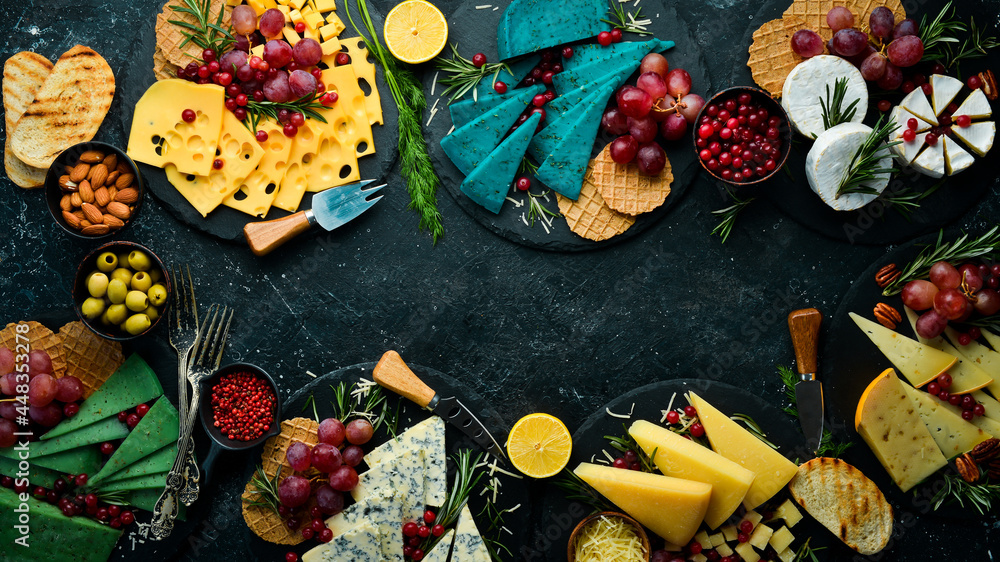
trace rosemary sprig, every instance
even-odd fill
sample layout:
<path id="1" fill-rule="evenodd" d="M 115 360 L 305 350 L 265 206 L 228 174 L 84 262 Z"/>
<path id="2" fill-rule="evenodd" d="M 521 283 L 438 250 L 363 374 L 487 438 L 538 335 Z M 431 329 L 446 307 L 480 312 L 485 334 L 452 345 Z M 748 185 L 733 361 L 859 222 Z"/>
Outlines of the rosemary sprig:
<path id="1" fill-rule="evenodd" d="M 524 155 L 518 169 L 517 176 L 528 175 L 533 175 L 537 173 L 539 166 L 532 161 L 529 157 L 525 156 Z"/>
<path id="2" fill-rule="evenodd" d="M 567 500 L 583 503 L 590 506 L 595 511 L 615 511 L 617 508 L 606 500 L 588 484 L 584 481 L 570 469 L 564 468 L 560 473 L 559 477 L 554 480 L 554 484 L 565 491 Z"/>
<path id="3" fill-rule="evenodd" d="M 480 481 L 485 472 L 477 469 L 483 457 L 483 453 L 479 453 L 473 456 L 472 450 L 464 449 L 455 454 L 452 458 L 456 466 L 455 478 L 451 489 L 443 505 L 438 512 L 435 522 L 447 528 L 451 526 L 456 522 L 461 511 L 467 503 L 473 489 Z"/>
<path id="4" fill-rule="evenodd" d="M 316 406 L 315 397 L 313 394 L 310 394 L 303 405 L 301 411 L 304 412 L 311 406 L 312 412 L 313 414 L 313 418 L 318 424 L 320 420 Z"/>
<path id="5" fill-rule="evenodd" d="M 500 533 L 505 532 L 505 523 L 504 516 L 512 511 L 510 508 L 498 509 L 496 505 L 493 501 L 488 500 L 485 505 L 479 516 L 486 519 L 488 523 L 485 529 L 481 534 L 488 551 L 493 562 L 503 562 L 500 553 L 505 552 L 509 558 L 512 554 L 509 548 L 500 539 Z M 487 483 L 485 486 L 487 492 L 492 493 L 496 491 L 493 484 Z"/>
<path id="6" fill-rule="evenodd" d="M 116 491 L 106 492 L 98 490 L 96 494 L 99 500 L 107 504 L 120 506 L 129 505 L 128 502 L 125 491 Z"/>
<path id="7" fill-rule="evenodd" d="M 929 24 L 925 15 L 920 26 L 920 36 L 925 48 L 923 61 L 940 61 L 945 67 L 950 68 L 962 61 L 986 56 L 988 50 L 1000 46 L 1000 41 L 994 36 L 984 36 L 982 31 L 971 17 L 967 25 L 957 18 L 950 0 Z M 965 33 L 964 41 L 957 38 Z"/>
<path id="8" fill-rule="evenodd" d="M 258 465 L 257 469 L 252 477 L 251 482 L 256 489 L 251 490 L 251 494 L 257 495 L 257 499 L 245 499 L 244 502 L 251 506 L 256 506 L 269 508 L 277 514 L 280 503 L 278 496 L 278 490 L 280 475 L 280 471 L 273 479 L 269 479 L 264 471 L 262 465 Z"/>
<path id="9" fill-rule="evenodd" d="M 860 98 L 855 100 L 848 105 L 846 109 L 843 107 L 844 99 L 847 93 L 847 77 L 836 80 L 832 97 L 831 96 L 829 85 L 826 85 L 826 99 L 820 98 L 820 103 L 822 110 L 822 116 L 825 129 L 829 129 L 839 124 L 851 121 L 855 115 Z"/>
<path id="10" fill-rule="evenodd" d="M 865 185 L 874 180 L 881 174 L 891 174 L 896 170 L 892 167 L 884 168 L 880 167 L 880 162 L 885 157 L 883 153 L 891 147 L 901 143 L 902 141 L 883 142 L 885 139 L 899 128 L 893 117 L 884 123 L 881 116 L 875 127 L 855 153 L 841 180 L 837 193 L 837 197 L 849 194 L 878 194 L 875 190 Z"/>
<path id="11" fill-rule="evenodd" d="M 550 192 L 549 190 L 536 195 L 528 191 L 526 193 L 528 197 L 529 209 L 528 220 L 531 228 L 534 226 L 536 220 L 542 220 L 544 215 L 556 218 L 561 217 L 562 215 L 547 208 L 542 205 L 539 199 L 545 199 Z"/>
<path id="12" fill-rule="evenodd" d="M 261 120 L 269 119 L 278 124 L 278 112 L 283 109 L 292 112 L 301 112 L 307 117 L 325 123 L 327 122 L 326 118 L 319 112 L 327 107 L 316 101 L 316 94 L 310 94 L 302 98 L 290 102 L 254 101 L 249 101 L 245 108 L 248 118 L 243 121 L 245 127 L 252 132 L 256 133 Z"/>
<path id="13" fill-rule="evenodd" d="M 793 417 L 798 417 L 797 401 L 795 394 L 795 385 L 800 379 L 791 368 L 781 365 L 777 365 L 778 374 L 783 383 L 785 396 L 790 405 L 782 407 L 783 411 Z M 836 441 L 832 433 L 829 429 L 824 428 L 819 445 L 816 451 L 816 456 L 827 456 L 838 458 L 848 449 L 853 446 L 853 442 L 849 441 L 843 442 Z"/>
<path id="14" fill-rule="evenodd" d="M 1000 250 L 1000 225 L 996 225 L 984 234 L 971 240 L 968 234 L 964 234 L 958 239 L 953 242 L 943 242 L 943 229 L 939 234 L 936 244 L 926 244 L 917 257 L 902 270 L 899 279 L 885 287 L 882 294 L 887 297 L 899 294 L 905 284 L 912 280 L 925 278 L 929 273 L 931 266 L 938 261 L 946 261 L 956 265 L 968 260 L 992 254 Z"/>
<path id="15" fill-rule="evenodd" d="M 417 227 L 421 230 L 426 229 L 431 233 L 434 243 L 444 234 L 441 215 L 437 207 L 436 195 L 440 182 L 429 157 L 423 132 L 421 115 L 426 108 L 427 102 L 421 83 L 411 71 L 401 67 L 380 43 L 365 0 L 356 0 L 362 23 L 368 35 L 364 34 L 354 21 L 347 3 L 345 7 L 350 23 L 363 39 L 369 51 L 383 69 L 384 75 L 399 112 L 398 126 L 399 130 L 398 144 L 400 156 L 400 171 L 406 182 L 411 201 L 408 208 L 417 211 L 421 217 Z"/>
<path id="16" fill-rule="evenodd" d="M 812 548 L 810 545 L 811 536 L 799 547 L 795 554 L 794 562 L 819 562 L 819 558 L 817 557 L 816 552 L 824 549 L 825 547 Z"/>
<path id="17" fill-rule="evenodd" d="M 980 483 L 968 483 L 959 474 L 952 472 L 944 474 L 943 485 L 931 499 L 934 504 L 935 511 L 947 503 L 957 503 L 964 508 L 968 502 L 981 516 L 992 510 L 994 505 L 993 501 L 1000 501 L 1000 484 Z"/>
<path id="18" fill-rule="evenodd" d="M 731 189 L 727 187 L 726 191 L 733 202 L 729 207 L 712 211 L 711 214 L 722 218 L 721 222 L 711 231 L 710 235 L 717 235 L 721 237 L 722 243 L 726 243 L 739 214 L 750 204 L 757 198 L 752 197 L 744 199 L 739 198 Z"/>
<path id="19" fill-rule="evenodd" d="M 964 60 L 986 57 L 988 50 L 1000 46 L 1000 43 L 995 36 L 983 36 L 982 31 L 975 23 L 974 18 L 970 17 L 969 29 L 967 37 L 963 40 L 961 46 L 953 50 L 950 45 L 945 45 L 945 50 L 947 54 L 944 65 L 949 68 Z"/>
<path id="20" fill-rule="evenodd" d="M 646 30 L 636 26 L 635 22 L 642 20 L 642 8 L 638 8 L 634 14 L 626 11 L 618 0 L 610 0 L 609 17 L 601 20 L 624 32 L 634 33 L 641 36 L 652 35 L 652 33 Z"/>
<path id="21" fill-rule="evenodd" d="M 185 38 L 178 46 L 182 48 L 191 41 L 203 49 L 213 49 L 219 56 L 236 41 L 230 31 L 222 27 L 225 11 L 223 6 L 219 11 L 214 23 L 211 19 L 211 0 L 181 0 L 180 4 L 173 6 L 174 11 L 190 15 L 196 19 L 198 23 L 194 24 L 181 20 L 169 20 L 170 23 L 178 26 L 188 31 L 181 31 Z"/>
<path id="22" fill-rule="evenodd" d="M 654 473 L 658 470 L 655 465 L 652 458 L 656 454 L 656 450 L 653 451 L 653 455 L 647 455 L 644 450 L 629 433 L 627 426 L 623 425 L 624 434 L 620 436 L 605 435 L 604 437 L 609 443 L 611 447 L 624 454 L 630 452 L 637 454 L 641 472 Z"/>
<path id="23" fill-rule="evenodd" d="M 896 193 L 883 192 L 882 196 L 882 200 L 889 205 L 895 208 L 906 220 L 911 221 L 912 217 L 911 213 L 919 209 L 924 199 L 928 198 L 944 185 L 943 179 L 923 191 L 919 192 L 911 188 L 907 188 Z"/>
<path id="24" fill-rule="evenodd" d="M 760 425 L 748 415 L 739 413 L 735 413 L 729 417 L 734 421 L 741 423 L 746 427 L 748 431 L 772 449 L 777 450 L 778 446 L 766 438 L 766 435 Z"/>
<path id="25" fill-rule="evenodd" d="M 505 70 L 510 74 L 510 67 L 505 63 L 488 63 L 478 68 L 468 59 L 460 55 L 454 44 L 449 44 L 452 51 L 452 58 L 437 57 L 435 65 L 438 69 L 446 73 L 445 77 L 439 79 L 438 82 L 445 87 L 441 96 L 449 96 L 449 103 L 464 96 L 470 91 L 477 87 L 481 80 L 487 76 L 492 75 L 491 84 L 495 83 L 501 71 Z"/>
<path id="26" fill-rule="evenodd" d="M 345 382 L 343 380 L 335 386 L 331 385 L 330 387 L 335 397 L 331 403 L 335 417 L 343 423 L 345 423 L 353 410 L 353 397 L 352 392 L 354 385 L 348 388 Z"/>

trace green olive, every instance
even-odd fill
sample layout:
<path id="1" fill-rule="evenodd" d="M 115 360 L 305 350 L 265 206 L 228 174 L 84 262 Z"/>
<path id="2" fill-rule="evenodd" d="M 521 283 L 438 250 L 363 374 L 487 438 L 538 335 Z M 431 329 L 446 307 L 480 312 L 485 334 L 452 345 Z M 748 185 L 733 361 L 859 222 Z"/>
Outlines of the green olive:
<path id="1" fill-rule="evenodd" d="M 119 267 L 125 268 L 129 267 L 128 257 L 130 253 L 127 252 L 123 253 L 117 254 L 117 258 Z"/>
<path id="2" fill-rule="evenodd" d="M 158 319 L 160 315 L 159 309 L 153 305 L 148 306 L 143 312 L 145 314 L 149 317 L 150 320 L 155 322 Z"/>
<path id="3" fill-rule="evenodd" d="M 112 271 L 118 267 L 118 258 L 113 252 L 104 252 L 98 256 L 96 264 L 99 271 L 107 273 Z"/>
<path id="4" fill-rule="evenodd" d="M 152 281 L 148 273 L 141 271 L 133 275 L 130 286 L 132 290 L 146 292 L 149 290 L 152 285 Z"/>
<path id="5" fill-rule="evenodd" d="M 159 283 L 163 278 L 162 270 L 154 268 L 149 271 L 150 277 L 153 283 Z"/>
<path id="6" fill-rule="evenodd" d="M 128 256 L 128 264 L 131 269 L 144 272 L 150 270 L 152 267 L 152 263 L 149 257 L 144 253 L 135 249 Z"/>
<path id="7" fill-rule="evenodd" d="M 96 272 L 89 277 L 87 285 L 88 291 L 91 297 L 99 298 L 103 298 L 107 292 L 109 281 L 108 276 L 101 272 Z"/>
<path id="8" fill-rule="evenodd" d="M 123 282 L 126 286 L 130 285 L 133 274 L 129 269 L 123 268 L 118 268 L 111 272 L 111 279 L 117 279 Z"/>
<path id="9" fill-rule="evenodd" d="M 129 291 L 127 284 L 119 279 L 112 279 L 107 288 L 107 298 L 114 304 L 123 304 Z"/>
<path id="10" fill-rule="evenodd" d="M 156 306 L 161 306 L 167 301 L 167 290 L 164 284 L 158 283 L 149 288 L 147 294 L 151 303 Z"/>
<path id="11" fill-rule="evenodd" d="M 128 317 L 129 312 L 127 308 L 124 304 L 113 304 L 108 308 L 106 313 L 108 319 L 111 324 L 118 325 L 124 323 Z"/>
<path id="12" fill-rule="evenodd" d="M 81 306 L 81 314 L 88 320 L 94 320 L 102 316 L 105 310 L 105 303 L 103 298 L 90 297 L 83 302 Z"/>
<path id="13" fill-rule="evenodd" d="M 134 312 L 143 312 L 149 305 L 149 300 L 145 292 L 133 290 L 128 292 L 125 301 L 125 303 L 128 309 Z"/>
<path id="14" fill-rule="evenodd" d="M 111 326 L 112 324 L 109 319 L 107 310 L 105 310 L 102 314 L 100 318 L 100 323 L 104 326 Z"/>
<path id="15" fill-rule="evenodd" d="M 148 329 L 151 325 L 151 320 L 147 315 L 143 313 L 131 315 L 124 324 L 125 331 L 132 335 L 139 335 Z"/>

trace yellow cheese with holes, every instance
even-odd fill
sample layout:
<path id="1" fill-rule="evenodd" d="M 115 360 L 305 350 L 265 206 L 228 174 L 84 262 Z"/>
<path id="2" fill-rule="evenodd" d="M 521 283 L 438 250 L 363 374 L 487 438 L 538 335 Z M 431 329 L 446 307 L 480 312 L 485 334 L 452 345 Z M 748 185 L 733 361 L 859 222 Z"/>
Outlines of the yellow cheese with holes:
<path id="1" fill-rule="evenodd" d="M 708 484 L 643 472 L 618 469 L 611 467 L 582 462 L 574 471 L 578 476 L 620 508 L 661 537 L 674 544 L 687 544 L 694 536 L 703 520 L 710 500 L 711 488 Z"/>
<path id="2" fill-rule="evenodd" d="M 993 393 L 1000 392 L 1000 358 L 1000 354 L 990 349 L 986 346 L 974 340 L 967 345 L 961 345 L 959 341 L 959 333 L 949 326 L 944 330 L 948 338 L 960 355 L 960 359 L 970 362 L 984 371 L 994 381 L 985 387 Z"/>
<path id="3" fill-rule="evenodd" d="M 305 24 L 303 16 L 298 9 L 291 9 L 289 13 L 289 17 L 292 24 L 295 25 L 301 23 Z"/>
<path id="4" fill-rule="evenodd" d="M 319 113 L 327 119 L 326 123 L 317 122 L 316 126 L 321 130 L 321 137 L 315 158 L 305 166 L 308 182 L 307 192 L 319 192 L 332 187 L 344 185 L 360 180 L 360 171 L 354 143 L 349 128 L 350 121 L 339 101 L 331 107 Z"/>
<path id="5" fill-rule="evenodd" d="M 338 38 L 332 38 L 321 42 L 321 46 L 323 58 L 334 57 L 341 49 L 341 44 Z"/>
<path id="6" fill-rule="evenodd" d="M 265 9 L 276 9 L 277 7 L 277 2 L 274 0 L 262 0 L 263 6 L 264 4 Z"/>
<path id="7" fill-rule="evenodd" d="M 922 391 L 914 389 L 908 385 L 903 385 L 907 394 L 914 403 L 921 420 L 930 432 L 942 453 L 948 458 L 952 458 L 958 455 L 969 451 L 977 444 L 992 436 L 962 418 L 960 413 L 944 407 L 951 405 Z"/>
<path id="8" fill-rule="evenodd" d="M 289 0 L 288 5 L 295 10 L 302 10 L 305 5 L 306 7 L 307 0 Z"/>
<path id="9" fill-rule="evenodd" d="M 282 28 L 282 33 L 285 39 L 289 44 L 293 46 L 302 39 L 300 36 L 292 27 L 285 26 L 287 27 Z"/>
<path id="10" fill-rule="evenodd" d="M 258 125 L 258 129 L 267 132 L 268 138 L 262 145 L 264 154 L 257 167 L 242 183 L 237 190 L 222 202 L 226 206 L 261 218 L 267 214 L 274 199 L 288 164 L 288 159 L 294 141 L 284 135 L 282 125 L 270 120 L 262 120 Z"/>
<path id="11" fill-rule="evenodd" d="M 134 160 L 159 167 L 174 164 L 181 173 L 207 176 L 211 168 L 223 124 L 224 102 L 224 90 L 218 85 L 198 85 L 181 79 L 168 79 L 153 83 L 136 104 L 128 144 L 127 154 Z M 195 110 L 196 120 L 189 124 L 182 119 L 182 113 L 187 109 Z"/>
<path id="12" fill-rule="evenodd" d="M 343 142 L 351 141 L 355 150 L 357 157 L 373 154 L 375 150 L 371 126 L 366 108 L 366 99 L 351 65 L 334 66 L 322 71 L 322 81 L 326 87 L 327 91 L 337 91 L 338 99 L 334 106 L 343 111 L 346 118 L 346 128 L 342 130 L 338 127 L 338 132 L 342 133 L 340 137 Z"/>
<path id="13" fill-rule="evenodd" d="M 380 97 L 376 84 L 376 68 L 374 63 L 368 61 L 369 53 L 362 38 L 350 38 L 343 41 L 351 60 L 351 65 L 362 89 L 367 92 L 365 99 L 365 107 L 369 117 L 370 125 L 383 124 L 383 116 Z"/>
<path id="14" fill-rule="evenodd" d="M 665 475 L 707 483 L 712 486 L 712 495 L 704 521 L 710 529 L 716 529 L 730 517 L 740 505 L 755 478 L 754 473 L 708 449 L 667 429 L 644 420 L 638 420 L 632 424 L 628 431 L 638 444 L 653 460 L 659 470 Z"/>
<path id="15" fill-rule="evenodd" d="M 306 25 L 307 29 L 313 30 L 317 30 L 323 25 L 324 21 L 323 17 L 318 12 L 312 11 L 307 12 L 303 12 L 303 18 Z"/>
<path id="16" fill-rule="evenodd" d="M 785 486 L 797 472 L 797 466 L 693 392 L 688 392 L 688 399 L 697 411 L 698 417 L 715 452 L 728 459 L 755 473 L 755 478 L 743 501 L 743 505 L 751 510 L 771 498 Z"/>
<path id="17" fill-rule="evenodd" d="M 319 30 L 320 36 L 322 41 L 328 41 L 326 40 L 337 38 L 343 29 L 333 24 L 328 24 L 320 27 Z"/>
<path id="18" fill-rule="evenodd" d="M 258 17 L 263 14 L 266 9 L 262 0 L 246 0 L 247 5 L 251 7 L 255 12 Z"/>
<path id="19" fill-rule="evenodd" d="M 264 155 L 264 151 L 251 132 L 229 111 L 224 111 L 223 125 L 216 155 L 224 164 L 221 170 L 212 169 L 207 177 L 181 173 L 174 165 L 169 164 L 165 167 L 167 179 L 192 205 L 202 216 L 206 216 L 239 188 L 244 179 L 252 173 Z"/>
<path id="20" fill-rule="evenodd" d="M 318 11 L 323 12 L 328 12 L 336 10 L 336 5 L 335 0 L 314 0 L 314 5 Z"/>
<path id="21" fill-rule="evenodd" d="M 289 163 L 273 203 L 275 207 L 291 212 L 297 211 L 308 185 L 308 167 L 316 157 L 322 134 L 317 121 L 307 118 L 303 126 L 299 127 L 288 159 Z"/>
<path id="22" fill-rule="evenodd" d="M 863 393 L 856 410 L 855 427 L 900 489 L 905 492 L 948 464 L 947 460 L 938 447 L 926 425 L 916 422 L 918 417 L 917 407 L 907 394 L 904 383 L 899 380 L 893 369 L 887 369 L 872 381 Z"/>
<path id="23" fill-rule="evenodd" d="M 958 362 L 956 357 L 930 346 L 906 337 L 877 323 L 866 319 L 852 312 L 850 316 L 858 326 L 901 373 L 916 387 L 922 387 L 933 380 L 942 373 L 946 372 Z"/>
<path id="24" fill-rule="evenodd" d="M 780 552 L 787 548 L 791 545 L 795 538 L 787 526 L 782 526 L 776 531 L 774 531 L 769 540 L 768 543 L 776 552 Z"/>

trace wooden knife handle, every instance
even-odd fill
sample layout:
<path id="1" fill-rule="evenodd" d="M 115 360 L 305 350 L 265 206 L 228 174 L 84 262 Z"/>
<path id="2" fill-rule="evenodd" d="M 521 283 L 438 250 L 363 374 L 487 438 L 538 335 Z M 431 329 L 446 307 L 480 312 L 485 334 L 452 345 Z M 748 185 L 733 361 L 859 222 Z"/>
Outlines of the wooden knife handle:
<path id="1" fill-rule="evenodd" d="M 304 210 L 289 216 L 274 220 L 248 223 L 244 228 L 244 235 L 253 253 L 258 256 L 264 256 L 298 235 L 308 230 L 311 225 Z"/>
<path id="2" fill-rule="evenodd" d="M 788 317 L 788 324 L 795 353 L 798 372 L 802 374 L 817 373 L 818 343 L 820 327 L 822 320 L 822 313 L 814 308 L 792 311 Z"/>
<path id="3" fill-rule="evenodd" d="M 437 393 L 419 379 L 405 363 L 401 357 L 396 351 L 390 350 L 385 353 L 375 367 L 373 373 L 374 380 L 379 384 L 400 395 L 409 399 L 422 407 L 427 407 Z"/>

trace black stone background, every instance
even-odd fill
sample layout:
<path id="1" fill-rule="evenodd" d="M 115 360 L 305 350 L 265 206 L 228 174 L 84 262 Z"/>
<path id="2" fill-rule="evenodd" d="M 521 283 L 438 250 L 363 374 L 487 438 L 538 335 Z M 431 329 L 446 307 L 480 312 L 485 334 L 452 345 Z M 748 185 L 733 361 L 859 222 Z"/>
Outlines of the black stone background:
<path id="1" fill-rule="evenodd" d="M 376 359 L 387 349 L 398 349 L 407 360 L 449 373 L 495 404 L 508 426 L 527 413 L 544 410 L 561 418 L 572 431 L 609 400 L 634 388 L 659 380 L 696 377 L 723 380 L 780 406 L 783 394 L 773 365 L 793 363 L 785 316 L 793 308 L 814 306 L 831 316 L 857 275 L 890 248 L 857 246 L 821 237 L 761 199 L 744 213 L 726 245 L 708 234 L 717 221 L 709 212 L 725 205 L 717 187 L 702 177 L 668 215 L 640 236 L 607 249 L 572 255 L 527 250 L 494 236 L 465 215 L 445 192 L 439 196 L 447 234 L 436 246 L 416 228 L 417 216 L 406 209 L 408 196 L 394 168 L 384 202 L 340 231 L 296 243 L 267 258 L 255 258 L 245 246 L 220 242 L 181 225 L 152 197 L 146 201 L 140 220 L 120 237 L 149 245 L 168 263 L 191 265 L 201 301 L 232 304 L 239 311 L 226 360 L 257 363 L 278 377 L 283 399 L 311 380 L 305 370 L 320 373 Z M 96 245 L 70 240 L 50 219 L 40 191 L 22 191 L 4 178 L 0 187 L 0 320 L 5 322 L 71 310 L 70 286 L 78 261 Z M 120 82 L 130 61 L 135 32 L 157 13 L 163 1 L 57 0 L 0 0 L 0 16 L 6 35 L 0 54 L 5 59 L 19 50 L 36 50 L 53 60 L 75 43 L 90 45 L 106 57 Z M 759 25 L 757 2 L 716 0 L 676 4 L 710 62 L 713 82 L 722 88 L 746 58 L 745 29 Z M 883 560 L 927 560 L 955 556 L 988 561 L 999 546 L 996 517 L 942 520 L 910 533 L 907 525 Z M 221 457 L 208 497 L 213 515 L 196 524 L 192 539 L 174 558 L 216 560 L 257 559 L 240 538 L 237 499 L 212 493 L 242 476 L 249 456 Z M 981 201 L 953 224 L 977 233 L 997 222 L 999 188 L 995 184 Z M 96 139 L 123 146 L 126 134 L 115 117 L 122 110 L 118 98 Z M 997 25 L 997 0 L 961 1 L 960 8 L 981 14 L 979 22 Z M 830 560 L 852 560 L 851 552 L 834 549 Z M 437 0 L 446 14 L 458 0 Z M 385 13 L 395 1 L 372 0 Z M 535 483 L 532 494 L 553 492 Z"/>

